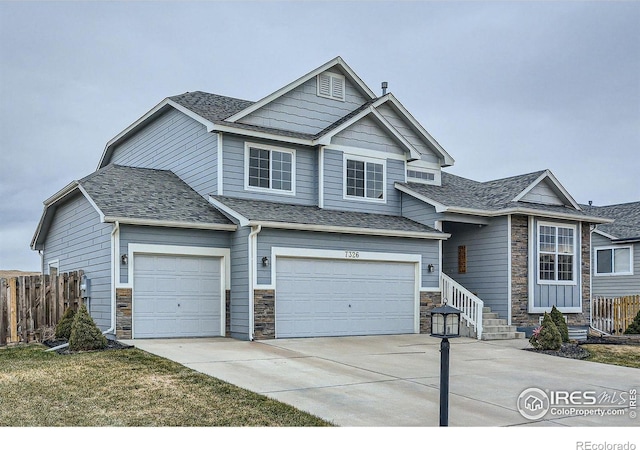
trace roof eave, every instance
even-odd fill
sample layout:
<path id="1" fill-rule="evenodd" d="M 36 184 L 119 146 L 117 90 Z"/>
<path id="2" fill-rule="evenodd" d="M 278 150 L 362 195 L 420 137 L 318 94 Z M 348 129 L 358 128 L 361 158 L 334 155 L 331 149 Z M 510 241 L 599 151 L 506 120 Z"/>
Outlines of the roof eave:
<path id="1" fill-rule="evenodd" d="M 535 180 L 531 183 L 516 196 L 511 201 L 519 201 L 536 186 L 545 179 L 549 178 L 550 180 L 568 203 L 578 211 L 582 211 L 582 208 L 580 206 L 559 181 L 551 171 L 547 169 Z"/>
<path id="2" fill-rule="evenodd" d="M 180 228 L 184 228 L 206 230 L 229 231 L 236 231 L 238 227 L 234 224 L 221 224 L 208 222 L 170 221 L 164 220 L 137 218 L 114 216 L 105 216 L 104 222 L 111 223 L 119 222 L 122 225 L 153 226 L 157 227 Z"/>

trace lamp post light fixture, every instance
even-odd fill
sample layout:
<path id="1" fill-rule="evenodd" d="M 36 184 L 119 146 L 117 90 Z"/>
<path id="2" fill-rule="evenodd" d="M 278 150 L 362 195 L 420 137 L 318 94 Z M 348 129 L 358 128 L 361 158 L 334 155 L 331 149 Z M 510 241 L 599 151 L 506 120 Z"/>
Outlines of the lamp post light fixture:
<path id="1" fill-rule="evenodd" d="M 440 349 L 441 354 L 440 365 L 440 426 L 448 426 L 449 369 L 449 355 L 450 345 L 448 339 L 450 338 L 459 337 L 460 321 L 461 311 L 446 304 L 446 299 L 445 304 L 435 308 L 431 311 L 432 325 L 432 329 L 431 336 L 442 338 Z"/>

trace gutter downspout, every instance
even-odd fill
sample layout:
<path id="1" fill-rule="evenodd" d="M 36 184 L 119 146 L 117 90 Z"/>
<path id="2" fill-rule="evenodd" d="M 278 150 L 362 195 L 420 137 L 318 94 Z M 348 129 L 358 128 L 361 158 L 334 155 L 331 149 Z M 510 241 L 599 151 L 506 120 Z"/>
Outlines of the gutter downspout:
<path id="1" fill-rule="evenodd" d="M 257 273 L 256 266 L 257 240 L 256 236 L 260 233 L 262 226 L 260 225 L 254 225 L 248 238 L 249 268 L 249 340 L 254 341 L 254 325 L 255 320 L 254 315 L 255 314 L 254 307 L 255 298 L 254 287 L 256 283 Z"/>
<path id="2" fill-rule="evenodd" d="M 116 300 L 115 296 L 117 281 L 119 278 L 118 252 L 119 242 L 119 230 L 120 226 L 119 221 L 116 221 L 113 228 L 111 235 L 112 259 L 112 270 L 111 293 L 111 327 L 102 333 L 103 335 L 113 333 L 116 327 L 116 310 L 115 306 Z"/>

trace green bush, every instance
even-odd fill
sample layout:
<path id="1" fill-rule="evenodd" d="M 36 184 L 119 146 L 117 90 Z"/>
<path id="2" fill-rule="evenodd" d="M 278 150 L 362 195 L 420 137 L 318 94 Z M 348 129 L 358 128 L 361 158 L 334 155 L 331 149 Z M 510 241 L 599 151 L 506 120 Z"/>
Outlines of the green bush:
<path id="1" fill-rule="evenodd" d="M 71 328 L 71 332 L 69 340 L 69 347 L 71 351 L 93 350 L 102 349 L 107 346 L 107 340 L 95 323 L 89 314 L 85 305 L 82 305 L 76 314 Z"/>
<path id="2" fill-rule="evenodd" d="M 554 305 L 552 308 L 550 315 L 560 334 L 563 342 L 569 342 L 568 327 L 563 315 Z"/>
<path id="3" fill-rule="evenodd" d="M 560 350 L 562 343 L 562 337 L 551 317 L 548 313 L 545 312 L 541 326 L 536 329 L 529 340 L 534 348 L 542 350 Z"/>
<path id="4" fill-rule="evenodd" d="M 625 331 L 624 334 L 640 334 L 640 310 L 639 310 L 635 317 L 633 321 L 628 327 Z"/>
<path id="5" fill-rule="evenodd" d="M 69 307 L 64 313 L 61 319 L 56 326 L 55 333 L 55 338 L 69 340 L 70 337 L 72 324 L 75 316 L 75 311 L 73 308 Z"/>

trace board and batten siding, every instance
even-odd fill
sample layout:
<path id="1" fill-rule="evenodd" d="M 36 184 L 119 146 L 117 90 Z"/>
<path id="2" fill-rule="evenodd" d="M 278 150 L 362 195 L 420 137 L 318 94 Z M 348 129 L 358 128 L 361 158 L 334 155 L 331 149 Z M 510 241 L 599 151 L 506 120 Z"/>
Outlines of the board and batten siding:
<path id="1" fill-rule="evenodd" d="M 446 222 L 444 228 L 445 232 L 451 233 L 452 237 L 443 242 L 443 271 L 467 289 L 483 300 L 485 306 L 491 307 L 492 311 L 499 314 L 500 318 L 507 319 L 509 314 L 508 299 L 509 284 L 508 273 L 509 256 L 508 239 L 509 230 L 507 217 L 498 217 L 490 220 L 489 225 L 481 225 Z M 466 273 L 458 273 L 458 246 L 466 246 Z"/>
<path id="2" fill-rule="evenodd" d="M 439 256 L 439 249 L 438 240 L 402 238 L 314 232 L 267 229 L 263 229 L 258 237 L 256 261 L 257 267 L 257 278 L 258 284 L 267 285 L 271 284 L 271 267 L 264 267 L 261 263 L 262 257 L 266 256 L 271 259 L 271 247 L 285 247 L 305 249 L 336 250 L 363 252 L 395 253 L 406 254 L 422 254 L 422 288 L 438 288 L 439 284 L 438 266 Z M 433 264 L 435 269 L 432 273 L 428 271 L 428 264 Z"/>
<path id="3" fill-rule="evenodd" d="M 243 118 L 238 122 L 254 125 L 312 134 L 317 133 L 358 108 L 367 101 L 352 83 L 347 78 L 345 89 L 345 101 L 338 100 L 321 97 L 317 95 L 317 77 L 313 77 L 304 83 Z"/>
<path id="4" fill-rule="evenodd" d="M 324 207 L 328 209 L 345 210 L 370 213 L 397 215 L 401 215 L 401 193 L 393 187 L 396 181 L 405 182 L 405 162 L 397 159 L 386 159 L 386 202 L 371 201 L 355 198 L 344 198 L 344 155 L 342 151 L 325 149 L 324 154 Z"/>
<path id="5" fill-rule="evenodd" d="M 44 272 L 49 274 L 49 264 L 54 261 L 58 261 L 58 273 L 82 270 L 91 283 L 90 299 L 89 304 L 90 313 L 96 324 L 103 331 L 111 327 L 111 238 L 112 224 L 102 223 L 98 213 L 83 195 L 78 194 L 57 207 L 53 220 L 46 236 L 44 254 Z"/>
<path id="6" fill-rule="evenodd" d="M 259 145 L 261 144 L 285 150 L 295 150 L 295 159 L 296 163 L 295 174 L 295 196 L 284 193 L 249 190 L 245 189 L 245 139 L 225 134 L 223 138 L 223 195 L 248 199 L 281 202 L 303 205 L 317 205 L 317 187 L 318 183 L 317 172 L 317 154 L 315 149 L 296 146 L 283 145 L 251 138 L 248 142 Z"/>
<path id="7" fill-rule="evenodd" d="M 640 294 L 640 245 L 637 243 L 616 245 L 611 243 L 611 240 L 597 233 L 591 233 L 592 263 L 592 296 L 617 296 L 636 295 Z M 595 256 L 597 247 L 631 247 L 633 255 L 633 275 L 596 275 L 596 261 Z"/>
<path id="8" fill-rule="evenodd" d="M 134 134 L 122 143 L 117 145 L 109 162 L 126 166 L 155 169 L 168 170 L 173 172 L 199 194 L 204 196 L 217 192 L 217 134 L 207 132 L 206 127 L 177 110 L 171 109 Z"/>
<path id="9" fill-rule="evenodd" d="M 230 246 L 230 232 L 192 229 L 160 227 L 142 226 L 120 225 L 120 241 L 119 245 L 120 255 L 124 254 L 128 254 L 128 248 L 129 244 L 145 244 L 174 246 L 197 247 L 220 248 L 228 249 Z M 124 284 L 129 283 L 128 274 L 128 267 L 120 264 L 120 283 Z"/>

